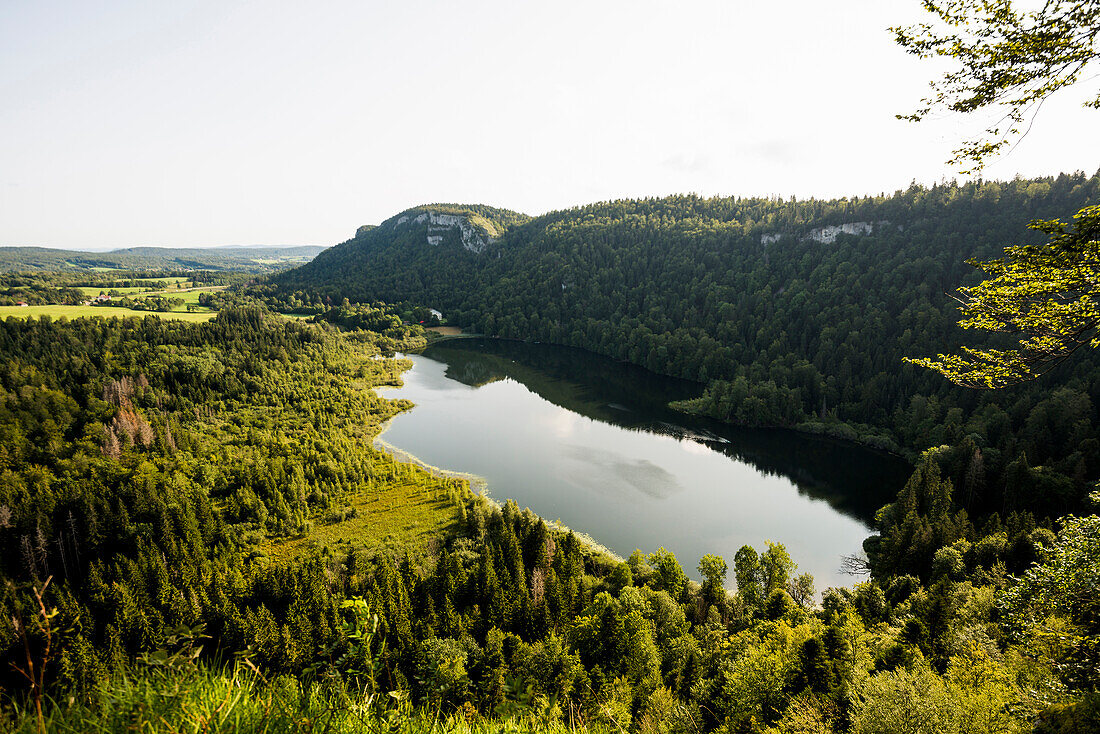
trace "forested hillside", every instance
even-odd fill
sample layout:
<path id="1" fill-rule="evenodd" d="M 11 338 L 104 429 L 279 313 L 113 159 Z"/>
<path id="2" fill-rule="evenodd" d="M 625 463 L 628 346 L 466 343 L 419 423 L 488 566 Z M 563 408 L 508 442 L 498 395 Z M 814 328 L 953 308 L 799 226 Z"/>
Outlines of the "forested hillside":
<path id="1" fill-rule="evenodd" d="M 706 383 L 706 396 L 681 407 L 740 424 L 797 427 L 861 440 L 914 455 L 927 447 L 951 443 L 956 481 L 968 476 L 963 503 L 974 510 L 1038 509 L 1055 515 L 1077 506 L 1100 471 L 1100 422 L 1094 405 L 1100 396 L 1100 362 L 1087 354 L 1041 382 L 994 393 L 963 390 L 901 359 L 955 349 L 962 336 L 950 292 L 979 276 L 964 260 L 993 257 L 1006 245 L 1041 241 L 1026 225 L 1033 219 L 1067 218 L 1086 204 L 1100 202 L 1100 176 L 1064 175 L 1053 178 L 911 188 L 893 195 L 824 201 L 679 197 L 600 203 L 534 218 L 505 220 L 503 235 L 478 253 L 462 246 L 457 232 L 432 246 L 425 225 L 397 227 L 398 216 L 324 253 L 309 265 L 275 276 L 263 291 L 288 307 L 341 299 L 409 302 L 442 310 L 448 320 L 491 335 L 553 342 L 586 348 L 661 372 Z"/>
<path id="2" fill-rule="evenodd" d="M 381 423 L 410 405 L 381 399 L 364 387 L 395 381 L 403 364 L 369 358 L 380 351 L 376 343 L 409 338 L 399 321 L 387 334 L 375 333 L 369 341 L 351 341 L 256 310 L 229 310 L 202 327 L 154 318 L 0 321 L 0 476 L 0 574 L 8 581 L 0 591 L 5 620 L 24 614 L 28 586 L 53 578 L 50 598 L 62 612 L 56 623 L 67 631 L 57 668 L 49 672 L 77 689 L 151 646 L 177 625 L 205 624 L 224 646 L 245 647 L 269 637 L 267 652 L 285 662 L 305 659 L 329 601 L 314 595 L 309 612 L 294 613 L 298 571 L 283 578 L 267 563 L 288 541 L 363 512 L 382 524 L 395 503 L 423 506 L 422 521 L 441 518 L 443 527 L 396 533 L 411 551 L 458 521 L 465 491 L 456 483 L 407 469 L 369 446 Z M 8 662 L 19 647 L 18 631 L 7 624 L 0 634 L 1 653 Z M 0 679 L 12 684 L 14 671 L 5 663 Z M 363 505 L 385 499 L 388 507 Z"/>
<path id="3" fill-rule="evenodd" d="M 298 309 L 316 304 L 340 302 L 344 297 L 359 303 L 380 300 L 392 303 L 408 301 L 432 307 L 435 302 L 457 303 L 469 295 L 466 291 L 477 284 L 488 259 L 497 257 L 503 243 L 496 239 L 516 225 L 531 219 L 524 215 L 491 207 L 448 205 L 444 204 L 412 208 L 390 218 L 377 227 L 360 227 L 355 238 L 321 253 L 320 262 L 307 269 L 299 268 L 276 281 L 278 295 L 285 308 Z M 483 238 L 488 249 L 477 252 L 463 244 L 463 230 L 458 227 L 436 227 L 429 218 L 432 212 L 457 217 L 470 222 L 470 228 Z"/>

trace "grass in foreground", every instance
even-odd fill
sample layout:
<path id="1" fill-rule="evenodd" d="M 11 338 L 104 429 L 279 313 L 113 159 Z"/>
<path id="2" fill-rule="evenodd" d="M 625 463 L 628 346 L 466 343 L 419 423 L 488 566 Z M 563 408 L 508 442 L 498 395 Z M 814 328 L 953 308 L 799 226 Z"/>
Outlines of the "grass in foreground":
<path id="1" fill-rule="evenodd" d="M 177 311 L 167 312 L 137 311 L 121 307 L 97 306 L 40 305 L 42 306 L 0 306 L 0 320 L 10 317 L 23 318 L 49 316 L 56 319 L 63 317 L 74 319 L 84 317 L 108 318 L 113 317 L 141 317 L 151 315 L 162 318 L 192 322 L 203 322 L 211 319 L 217 314 L 213 312 L 197 312 Z"/>
<path id="2" fill-rule="evenodd" d="M 332 734 L 430 734 L 488 734 L 492 732 L 535 732 L 554 734 L 579 731 L 594 734 L 610 731 L 602 727 L 569 726 L 560 708 L 547 701 L 506 701 L 501 715 L 487 721 L 472 710 L 447 706 L 449 713 L 442 713 L 439 706 L 413 706 L 406 692 L 366 694 L 337 681 L 308 685 L 286 676 L 269 681 L 242 662 L 222 672 L 195 665 L 132 671 L 108 681 L 87 699 L 45 700 L 41 727 L 32 700 L 0 705 L 0 730 L 16 734 L 138 732 L 145 734 L 213 734 L 219 732 L 278 734 L 328 732 Z"/>

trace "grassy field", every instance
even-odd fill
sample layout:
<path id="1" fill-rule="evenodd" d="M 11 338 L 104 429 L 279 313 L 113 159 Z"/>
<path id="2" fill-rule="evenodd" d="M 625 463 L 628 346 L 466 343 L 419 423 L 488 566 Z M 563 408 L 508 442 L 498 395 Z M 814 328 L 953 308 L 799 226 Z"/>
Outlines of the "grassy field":
<path id="1" fill-rule="evenodd" d="M 225 290 L 225 286 L 213 286 L 187 290 L 172 290 L 172 289 L 144 294 L 149 296 L 156 295 L 172 298 L 178 298 L 183 300 L 185 304 L 198 304 L 199 295 L 204 292 L 215 292 Z"/>
<path id="2" fill-rule="evenodd" d="M 409 551 L 416 555 L 425 549 L 429 543 L 446 535 L 461 520 L 459 508 L 443 486 L 448 480 L 433 478 L 411 467 L 402 467 L 408 475 L 408 481 L 394 484 L 381 483 L 375 488 L 364 491 L 350 498 L 343 518 L 313 518 L 313 528 L 302 538 L 268 540 L 261 549 L 274 560 L 288 560 L 314 547 L 356 547 L 371 550 Z"/>
<path id="3" fill-rule="evenodd" d="M 148 289 L 141 287 L 117 287 L 95 286 L 81 286 L 77 288 L 82 291 L 84 295 L 90 298 L 112 290 L 125 294 L 145 293 Z"/>
<path id="4" fill-rule="evenodd" d="M 180 289 L 170 288 L 165 290 L 149 291 L 139 287 L 104 288 L 98 287 L 80 287 L 86 296 L 91 298 L 101 293 L 105 293 L 112 290 L 131 297 L 140 298 L 155 296 L 161 296 L 182 301 L 180 305 L 173 308 L 172 314 L 181 314 L 180 318 L 187 320 L 204 320 L 187 318 L 189 312 L 187 307 L 198 307 L 200 293 L 213 292 L 225 290 L 226 286 L 212 286 L 193 288 L 191 282 L 177 278 L 173 279 L 180 284 Z M 208 316 L 214 312 L 203 306 L 202 310 L 190 315 L 204 315 Z M 118 312 L 124 310 L 111 307 L 106 307 L 111 311 Z M 87 315 L 102 315 L 100 314 L 83 314 Z M 113 315 L 122 315 L 117 313 Z"/>
<path id="5" fill-rule="evenodd" d="M 113 289 L 122 292 L 137 292 L 146 290 L 145 286 L 137 287 L 94 286 L 79 286 L 79 288 L 88 291 L 93 289 L 96 293 Z M 161 282 L 171 284 L 181 284 L 181 287 L 189 287 L 191 282 L 190 278 L 179 276 L 171 277 L 155 277 L 140 279 L 152 282 Z"/>
<path id="6" fill-rule="evenodd" d="M 453 326 L 438 326 L 436 327 L 425 327 L 425 331 L 433 332 L 443 336 L 461 336 L 463 331 L 461 327 Z"/>
<path id="7" fill-rule="evenodd" d="M 117 307 L 85 306 L 45 305 L 43 306 L 0 306 L 0 319 L 11 317 L 22 318 L 49 316 L 53 318 L 65 317 L 72 319 L 83 317 L 138 317 L 153 315 L 162 318 L 195 322 L 203 322 L 215 317 L 216 312 L 189 312 L 185 311 L 163 312 L 138 311 Z"/>
<path id="8" fill-rule="evenodd" d="M 81 286 L 77 288 L 90 298 L 102 293 L 113 291 L 127 295 L 138 294 L 144 296 L 156 295 L 165 296 L 187 298 L 189 294 L 194 294 L 193 298 L 197 299 L 197 294 L 205 291 L 209 292 L 225 290 L 226 286 L 205 286 L 194 288 L 190 281 L 181 282 L 179 288 L 171 287 L 161 290 L 153 290 L 143 287 L 116 287 L 94 286 Z"/>

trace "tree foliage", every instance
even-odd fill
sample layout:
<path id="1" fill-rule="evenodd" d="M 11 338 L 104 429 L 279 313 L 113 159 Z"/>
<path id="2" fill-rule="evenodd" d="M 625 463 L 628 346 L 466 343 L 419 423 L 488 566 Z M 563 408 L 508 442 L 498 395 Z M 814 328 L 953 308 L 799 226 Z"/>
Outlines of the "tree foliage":
<path id="1" fill-rule="evenodd" d="M 924 0 L 923 5 L 940 23 L 893 29 L 898 43 L 921 58 L 943 57 L 957 61 L 961 68 L 932 83 L 933 93 L 916 112 L 900 117 L 918 122 L 937 107 L 968 114 L 992 105 L 1005 110 L 1005 116 L 985 130 L 985 135 L 956 149 L 953 163 L 969 161 L 975 171 L 1019 134 L 1027 115 L 1036 113 L 1044 100 L 1057 91 L 1079 81 L 1100 56 L 1100 3 L 1095 0 L 1048 0 L 1034 11 L 1020 11 L 1011 0 Z M 1100 229 L 1100 211 L 1094 205 L 1078 211 L 1076 230 L 1069 233 L 1062 222 L 1035 220 L 1029 226 L 1050 236 L 1049 244 L 1008 248 L 1001 259 L 967 261 L 992 276 L 979 286 L 960 289 L 963 328 L 1020 334 L 1019 349 L 962 347 L 962 355 L 940 355 L 937 360 L 913 360 L 966 387 L 998 388 L 1035 378 L 1085 344 L 1096 345 L 1098 269 L 1097 234 Z M 1099 94 L 1084 105 L 1100 108 Z"/>
<path id="2" fill-rule="evenodd" d="M 1033 379 L 1059 363 L 1082 346 L 1098 347 L 1097 329 L 1100 324 L 1100 205 L 1078 211 L 1072 231 L 1061 221 L 1035 221 L 1029 226 L 1050 236 L 1049 244 L 1008 247 L 1003 258 L 987 261 L 967 261 L 991 277 L 976 286 L 959 289 L 962 314 L 961 327 L 1021 336 L 1018 350 L 963 348 L 963 355 L 939 355 L 938 359 L 917 359 L 909 361 L 938 371 L 957 384 L 974 388 L 998 388 Z"/>
<path id="3" fill-rule="evenodd" d="M 970 164 L 970 172 L 981 169 L 985 161 L 1027 130 L 1024 125 L 1049 95 L 1085 79 L 1088 72 L 1100 57 L 1100 4 L 1094 0 L 1047 0 L 1036 10 L 1022 10 L 1010 0 L 923 0 L 924 8 L 935 17 L 933 22 L 892 28 L 897 42 L 910 53 L 922 58 L 947 58 L 960 66 L 932 83 L 932 92 L 915 112 L 898 117 L 918 122 L 938 108 L 966 114 L 992 107 L 1002 114 L 978 138 L 970 140 L 954 151 L 952 162 Z M 1100 94 L 1084 102 L 1087 107 L 1100 107 Z"/>
<path id="4" fill-rule="evenodd" d="M 1028 569 L 1020 583 L 1011 588 L 1001 599 L 1004 615 L 1014 639 L 1022 640 L 1051 656 L 1063 677 L 1070 685 L 1087 690 L 1100 689 L 1100 515 L 1067 518 L 1061 531 L 1040 562 Z"/>

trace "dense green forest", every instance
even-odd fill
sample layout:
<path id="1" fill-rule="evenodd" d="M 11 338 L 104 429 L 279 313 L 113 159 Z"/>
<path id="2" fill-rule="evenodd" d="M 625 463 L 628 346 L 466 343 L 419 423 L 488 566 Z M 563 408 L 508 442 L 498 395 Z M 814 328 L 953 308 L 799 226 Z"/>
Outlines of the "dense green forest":
<path id="1" fill-rule="evenodd" d="M 1007 245 L 1041 240 L 1025 226 L 1032 220 L 1065 217 L 1100 199 L 1100 175 L 1067 174 L 1043 179 L 914 187 L 892 195 L 823 201 L 680 197 L 600 203 L 525 220 L 515 216 L 505 234 L 478 253 L 464 246 L 457 228 L 435 245 L 428 244 L 426 225 L 398 222 L 432 206 L 411 210 L 328 250 L 306 266 L 280 274 L 254 291 L 287 309 L 348 299 L 415 303 L 440 309 L 448 321 L 491 335 L 572 345 L 706 384 L 706 396 L 679 407 L 743 425 L 795 427 L 862 441 L 913 456 L 932 446 L 956 446 L 951 475 L 960 486 L 969 475 L 964 504 L 974 512 L 1036 510 L 1055 516 L 1078 507 L 1098 474 L 1100 362 L 1086 354 L 1040 382 L 997 392 L 960 390 L 938 376 L 901 360 L 955 349 L 962 338 L 951 290 L 978 279 L 967 258 L 991 258 Z"/>
<path id="2" fill-rule="evenodd" d="M 417 329 L 377 306 L 342 308 L 302 324 L 256 308 L 228 308 L 206 325 L 144 319 L 10 320 L 1 323 L 0 572 L 3 576 L 3 687 L 0 723 L 16 731 L 435 731 L 775 731 L 905 732 L 901 722 L 917 719 L 942 732 L 1048 730 L 1088 721 L 1096 712 L 1098 531 L 1095 517 L 1068 519 L 1057 533 L 1021 512 L 976 528 L 959 507 L 937 451 L 925 454 L 896 502 L 880 513 L 880 533 L 870 545 L 870 581 L 817 596 L 781 543 L 690 561 L 689 572 L 665 549 L 615 560 L 509 502 L 501 508 L 470 494 L 466 484 L 400 464 L 370 447 L 380 423 L 409 405 L 376 397 L 370 387 L 397 381 L 404 364 L 379 354 L 423 343 Z"/>
<path id="3" fill-rule="evenodd" d="M 457 508 L 461 488 L 452 481 L 414 475 L 370 447 L 370 439 L 383 421 L 410 405 L 380 399 L 364 387 L 393 381 L 402 365 L 373 359 L 382 344 L 415 344 L 418 337 L 406 328 L 357 340 L 340 340 L 320 328 L 289 322 L 261 311 L 230 310 L 201 328 L 155 319 L 6 320 L 0 328 L 4 398 L 0 428 L 0 462 L 4 479 L 0 497 L 0 531 L 6 536 L 0 556 L 0 574 L 23 585 L 51 577 L 65 625 L 76 625 L 56 672 L 67 685 L 76 686 L 151 644 L 167 626 L 197 620 L 231 626 L 243 644 L 255 628 L 244 620 L 248 596 L 255 591 L 242 573 L 279 546 L 271 541 L 306 534 L 314 523 L 334 523 L 356 512 L 356 498 L 381 484 L 405 489 L 407 502 L 426 504 L 451 496 Z M 19 587 L 9 585 L 3 589 L 5 612 L 18 612 Z M 8 660 L 17 642 L 7 626 L 2 638 Z"/>

